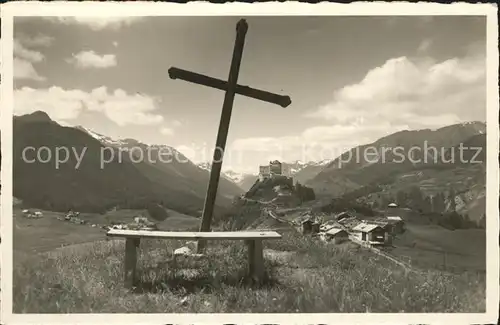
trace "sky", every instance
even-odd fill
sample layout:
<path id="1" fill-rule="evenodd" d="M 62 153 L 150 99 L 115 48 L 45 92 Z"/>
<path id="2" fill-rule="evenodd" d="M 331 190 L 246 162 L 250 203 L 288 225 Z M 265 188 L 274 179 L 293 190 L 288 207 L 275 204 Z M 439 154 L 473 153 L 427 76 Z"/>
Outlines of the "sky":
<path id="1" fill-rule="evenodd" d="M 470 16 L 317 16 L 269 17 L 246 17 L 249 27 L 246 38 L 238 83 L 291 97 L 292 104 L 286 108 L 236 94 L 231 120 L 223 169 L 254 173 L 271 159 L 313 161 L 332 159 L 351 147 L 372 142 L 388 134 L 407 129 L 435 128 L 467 121 L 486 121 L 486 18 Z M 215 143 L 224 96 L 224 91 L 169 78 L 168 69 L 172 66 L 227 80 L 239 17 L 214 17 L 16 17 L 14 25 L 14 114 L 18 115 L 40 110 L 47 112 L 52 119 L 65 126 L 83 126 L 116 139 L 131 138 L 150 144 L 165 144 L 176 148 L 195 162 L 210 161 Z"/>

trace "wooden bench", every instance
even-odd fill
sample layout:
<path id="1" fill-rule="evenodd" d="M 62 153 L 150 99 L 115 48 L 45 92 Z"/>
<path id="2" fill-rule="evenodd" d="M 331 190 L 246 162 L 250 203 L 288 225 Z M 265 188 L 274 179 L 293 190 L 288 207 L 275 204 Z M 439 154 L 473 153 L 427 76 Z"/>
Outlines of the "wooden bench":
<path id="1" fill-rule="evenodd" d="M 130 288 L 134 286 L 136 279 L 137 249 L 140 243 L 140 239 L 182 239 L 197 240 L 201 239 L 208 240 L 244 240 L 248 248 L 248 255 L 249 275 L 255 281 L 260 282 L 263 278 L 264 273 L 263 260 L 263 250 L 262 241 L 268 239 L 280 239 L 281 235 L 274 231 L 248 231 L 226 232 L 170 232 L 162 231 L 128 230 L 111 229 L 107 232 L 107 236 L 112 237 L 122 237 L 126 239 L 124 269 L 125 267 L 124 280 L 125 288 Z"/>

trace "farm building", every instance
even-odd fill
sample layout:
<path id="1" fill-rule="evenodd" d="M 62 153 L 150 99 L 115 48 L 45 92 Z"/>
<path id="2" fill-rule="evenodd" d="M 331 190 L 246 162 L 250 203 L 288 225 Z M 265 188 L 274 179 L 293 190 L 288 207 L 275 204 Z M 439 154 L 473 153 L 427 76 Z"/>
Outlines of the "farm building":
<path id="1" fill-rule="evenodd" d="M 320 231 L 320 223 L 315 221 L 311 219 L 307 219 L 309 220 L 304 220 L 302 223 L 302 234 L 318 234 Z"/>
<path id="2" fill-rule="evenodd" d="M 28 210 L 23 210 L 23 213 L 24 217 L 29 218 L 41 218 L 43 215 L 43 213 L 39 211 L 32 212 Z M 25 212 L 26 211 L 28 212 Z"/>
<path id="3" fill-rule="evenodd" d="M 332 242 L 336 244 L 338 244 L 348 240 L 348 234 L 345 230 L 338 228 L 332 228 L 330 229 L 324 233 L 324 237 L 326 241 Z"/>
<path id="4" fill-rule="evenodd" d="M 340 224 L 334 220 L 330 220 L 321 224 L 320 229 L 320 231 L 325 232 L 332 228 L 341 228 Z"/>
<path id="5" fill-rule="evenodd" d="M 394 233 L 400 233 L 404 232 L 405 228 L 405 226 L 404 222 L 401 217 L 397 216 L 388 216 L 387 218 L 388 222 L 391 226 L 393 234 Z"/>
<path id="6" fill-rule="evenodd" d="M 393 224 L 389 222 L 386 220 L 382 219 L 382 220 L 371 221 L 370 223 L 377 225 L 384 230 L 384 240 L 385 244 L 392 244 L 392 234 L 394 233 L 394 229 Z"/>
<path id="7" fill-rule="evenodd" d="M 307 219 L 307 220 L 302 221 L 302 234 L 307 234 L 312 232 L 312 228 L 313 222 L 311 219 Z"/>
<path id="8" fill-rule="evenodd" d="M 313 222 L 312 225 L 312 233 L 317 234 L 320 232 L 320 227 L 322 225 L 318 222 Z"/>
<path id="9" fill-rule="evenodd" d="M 350 218 L 345 218 L 338 221 L 339 225 L 340 224 L 347 229 L 352 229 L 356 226 L 362 222 L 358 219 L 354 217 L 348 217 Z"/>
<path id="10" fill-rule="evenodd" d="M 41 218 L 43 216 L 42 212 L 38 211 L 34 212 L 32 212 L 28 210 L 23 210 L 23 216 L 27 218 Z"/>
<path id="11" fill-rule="evenodd" d="M 336 220 L 340 221 L 340 220 L 352 217 L 354 216 L 347 212 L 342 212 L 337 214 L 336 213 L 335 218 Z"/>
<path id="12" fill-rule="evenodd" d="M 387 231 L 380 226 L 375 224 L 368 224 L 363 222 L 352 228 L 352 234 L 356 239 L 367 243 L 371 245 L 381 245 L 385 243 L 387 235 Z"/>

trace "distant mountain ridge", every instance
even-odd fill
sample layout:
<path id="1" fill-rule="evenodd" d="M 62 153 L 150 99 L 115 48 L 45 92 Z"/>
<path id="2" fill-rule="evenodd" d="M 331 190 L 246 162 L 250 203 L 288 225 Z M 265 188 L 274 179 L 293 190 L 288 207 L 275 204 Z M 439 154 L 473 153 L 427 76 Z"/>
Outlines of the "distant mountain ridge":
<path id="1" fill-rule="evenodd" d="M 160 160 L 159 153 L 163 152 L 163 159 L 168 160 L 169 167 L 175 168 L 177 173 L 179 173 L 185 177 L 203 178 L 203 181 L 208 181 L 208 173 L 204 172 L 210 170 L 207 165 L 195 164 L 188 159 L 187 157 L 172 146 L 155 144 L 149 145 L 132 138 L 120 139 L 117 140 L 93 131 L 91 129 L 79 126 L 77 128 L 86 132 L 106 146 L 110 146 L 120 148 L 123 150 L 129 150 L 133 148 L 140 148 L 144 150 L 150 150 L 152 154 L 151 155 L 154 160 Z M 237 180 L 238 174 L 230 171 L 226 180 L 221 181 L 219 187 L 225 196 L 232 196 L 241 194 L 244 191 L 237 186 Z M 202 172 L 196 168 L 195 167 L 201 168 Z"/>
<path id="2" fill-rule="evenodd" d="M 45 112 L 36 112 L 31 114 L 14 117 L 14 195 L 30 205 L 48 209 L 64 211 L 71 208 L 82 211 L 103 211 L 117 206 L 141 208 L 151 202 L 159 202 L 169 208 L 192 215 L 198 215 L 202 209 L 209 175 L 187 159 L 182 164 L 175 159 L 170 163 L 143 161 L 133 162 L 134 155 L 122 155 L 123 161 L 118 161 L 117 155 L 104 168 L 100 168 L 102 147 L 110 147 L 114 150 L 123 149 L 133 146 L 147 149 L 155 146 L 149 146 L 132 139 L 122 140 L 114 140 L 81 127 L 64 127 L 51 120 Z M 57 169 L 52 165 L 40 163 L 28 163 L 22 159 L 22 150 L 28 146 L 39 148 L 45 146 L 53 150 L 57 147 L 75 148 L 78 153 L 87 148 L 79 169 L 75 170 L 76 158 L 71 156 L 68 161 Z M 227 180 L 220 184 L 216 205 L 218 210 L 231 204 L 233 196 L 241 194 L 242 190 Z M 185 158 L 181 153 L 170 147 L 175 154 Z"/>
<path id="3" fill-rule="evenodd" d="M 446 211 L 455 211 L 462 214 L 467 214 L 471 220 L 477 222 L 484 216 L 485 208 L 486 168 L 486 124 L 481 122 L 470 122 L 452 125 L 432 131 L 428 130 L 406 131 L 398 132 L 380 139 L 370 144 L 357 147 L 350 150 L 324 168 L 317 176 L 305 184 L 314 188 L 316 194 L 326 197 L 340 197 L 357 193 L 358 201 L 369 204 L 383 204 L 389 200 L 394 200 L 399 193 L 410 193 L 417 188 L 423 196 L 429 198 L 439 194 L 444 194 L 447 198 L 444 203 Z M 425 140 L 431 146 L 438 148 L 438 155 L 428 155 L 426 163 L 423 151 L 415 150 L 412 159 L 417 162 L 412 162 L 407 159 L 402 162 L 395 162 L 394 158 L 398 158 L 392 152 L 388 150 L 385 162 L 380 159 L 376 162 L 364 160 L 362 155 L 356 159 L 347 160 L 349 154 L 355 157 L 355 151 L 363 152 L 365 148 L 401 147 L 407 151 L 413 147 L 423 149 Z M 464 162 L 459 159 L 460 146 L 474 149 L 463 150 Z M 450 160 L 455 155 L 455 161 Z"/>
<path id="4" fill-rule="evenodd" d="M 238 185 L 246 176 L 250 176 L 253 174 L 249 174 L 238 172 L 237 172 L 230 170 L 222 170 L 221 172 L 221 176 L 226 179 Z M 211 171 L 211 162 L 203 162 L 197 164 L 198 167 L 209 172 Z"/>
<path id="5" fill-rule="evenodd" d="M 77 127 L 86 132 L 93 137 L 99 140 L 104 145 L 119 148 L 126 151 L 129 151 L 135 148 L 140 148 L 144 152 L 149 152 L 152 164 L 156 167 L 167 173 L 172 173 L 185 179 L 207 184 L 204 186 L 196 186 L 198 194 L 204 197 L 209 178 L 209 173 L 192 162 L 187 157 L 172 146 L 156 144 L 146 144 L 131 138 L 116 140 L 110 137 L 94 132 L 87 128 L 80 127 Z M 229 178 L 219 182 L 219 194 L 229 199 L 236 195 L 240 195 L 243 191 Z M 161 158 L 159 153 L 162 153 Z"/>
<path id="6" fill-rule="evenodd" d="M 401 131 L 382 138 L 372 143 L 356 147 L 344 153 L 329 164 L 319 173 L 306 183 L 314 188 L 317 194 L 324 193 L 331 195 L 338 196 L 361 187 L 382 178 L 399 173 L 405 173 L 416 168 L 431 167 L 437 165 L 428 159 L 429 163 L 414 164 L 408 157 L 411 152 L 413 161 L 420 159 L 424 161 L 425 157 L 423 153 L 425 145 L 436 147 L 445 154 L 451 148 L 462 143 L 475 136 L 484 135 L 486 131 L 486 124 L 482 122 L 468 122 L 448 126 L 435 130 L 428 129 L 411 131 Z M 385 159 L 383 163 L 380 155 L 378 160 L 374 163 L 373 154 L 368 162 L 364 154 L 369 147 L 376 148 L 379 154 L 387 148 L 385 152 Z M 402 148 L 405 156 L 401 163 L 392 148 Z M 417 146 L 420 150 L 409 151 Z"/>
<path id="7" fill-rule="evenodd" d="M 14 195 L 28 204 L 42 208 L 62 211 L 71 208 L 83 211 L 103 211 L 117 206 L 121 207 L 140 208 L 152 201 L 186 214 L 199 215 L 202 209 L 209 178 L 210 163 L 195 164 L 174 148 L 167 145 L 148 145 L 134 139 L 117 140 L 84 127 L 64 127 L 54 122 L 45 112 L 36 112 L 31 114 L 14 117 L 13 139 L 14 149 Z M 485 196 L 486 124 L 481 122 L 468 122 L 451 125 L 435 130 L 428 129 L 396 132 L 371 143 L 353 148 L 335 159 L 316 162 L 281 162 L 289 169 L 294 180 L 313 189 L 317 197 L 337 197 L 358 191 L 364 192 L 357 197 L 367 203 L 381 200 L 380 196 L 392 197 L 417 186 L 424 195 L 430 196 L 441 193 L 453 196 L 455 203 L 446 200 L 447 207 L 453 206 L 457 211 L 472 214 L 471 219 L 477 220 L 485 211 Z M 437 159 L 456 157 L 460 145 L 483 149 L 477 154 L 468 150 L 463 158 L 480 160 L 478 165 L 457 161 L 453 163 L 413 162 L 407 160 L 399 163 L 394 162 L 395 153 L 389 150 L 384 161 L 367 161 L 363 156 L 350 160 L 346 158 L 369 147 L 392 149 L 400 146 L 406 152 L 413 147 L 424 148 L 424 144 L 440 148 Z M 22 150 L 29 146 L 37 148 L 45 146 L 53 150 L 57 147 L 72 147 L 79 151 L 87 147 L 87 151 L 79 169 L 75 170 L 76 158 L 72 157 L 57 170 L 53 165 L 41 163 L 28 163 L 22 159 Z M 231 204 L 233 198 L 246 192 L 257 182 L 258 165 L 254 175 L 225 170 L 222 174 L 217 199 L 217 210 L 222 211 Z M 129 153 L 119 162 L 116 157 L 104 169 L 100 168 L 100 154 L 103 147 L 109 147 Z M 131 161 L 138 156 L 131 152 L 132 148 L 152 150 L 154 161 Z M 167 163 L 158 161 L 157 151 L 164 148 L 175 157 Z M 422 149 L 412 155 L 412 159 L 424 158 Z M 376 190 L 369 192 L 374 183 L 379 185 Z"/>
<path id="8" fill-rule="evenodd" d="M 319 161 L 313 161 L 305 162 L 298 160 L 294 162 L 284 162 L 283 164 L 290 168 L 291 174 L 293 176 L 294 180 L 299 182 L 303 184 L 313 178 L 325 168 L 329 164 L 330 164 L 333 159 L 326 159 Z"/>

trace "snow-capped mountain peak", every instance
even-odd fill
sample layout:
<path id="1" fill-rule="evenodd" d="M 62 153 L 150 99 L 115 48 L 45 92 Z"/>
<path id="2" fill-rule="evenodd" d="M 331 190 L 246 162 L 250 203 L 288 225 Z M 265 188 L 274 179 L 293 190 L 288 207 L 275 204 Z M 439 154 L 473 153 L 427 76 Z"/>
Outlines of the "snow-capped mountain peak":
<path id="1" fill-rule="evenodd" d="M 248 174 L 236 172 L 229 170 L 223 172 L 226 178 L 227 178 L 238 184 L 239 183 L 245 178 Z"/>
<path id="2" fill-rule="evenodd" d="M 221 172 L 221 176 L 237 184 L 239 184 L 245 177 L 249 176 L 249 174 L 230 170 L 224 170 L 222 171 Z M 211 169 L 211 163 L 209 162 L 203 162 L 197 164 L 198 167 L 204 170 L 210 171 Z"/>
<path id="3" fill-rule="evenodd" d="M 121 146 L 126 144 L 128 143 L 124 140 L 116 140 L 108 136 L 103 135 L 96 132 L 88 128 L 81 126 L 77 126 L 76 128 L 81 130 L 85 132 L 100 142 L 104 145 L 113 146 Z"/>

